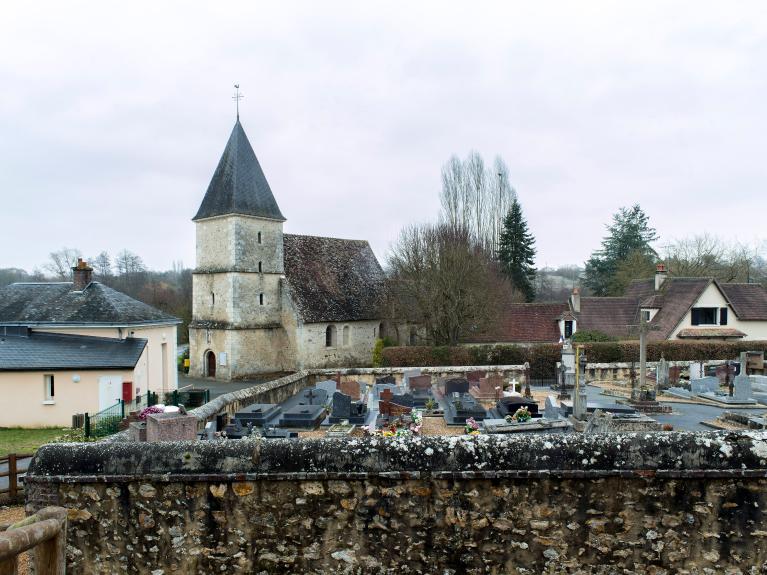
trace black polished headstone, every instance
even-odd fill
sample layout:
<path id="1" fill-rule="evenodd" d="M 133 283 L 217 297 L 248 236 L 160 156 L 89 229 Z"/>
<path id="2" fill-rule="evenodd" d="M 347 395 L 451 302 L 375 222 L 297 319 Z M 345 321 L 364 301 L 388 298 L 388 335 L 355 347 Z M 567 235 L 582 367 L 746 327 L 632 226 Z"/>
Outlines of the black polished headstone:
<path id="1" fill-rule="evenodd" d="M 464 378 L 453 378 L 445 381 L 444 386 L 445 395 L 448 396 L 454 393 L 468 393 L 469 389 L 469 380 Z"/>

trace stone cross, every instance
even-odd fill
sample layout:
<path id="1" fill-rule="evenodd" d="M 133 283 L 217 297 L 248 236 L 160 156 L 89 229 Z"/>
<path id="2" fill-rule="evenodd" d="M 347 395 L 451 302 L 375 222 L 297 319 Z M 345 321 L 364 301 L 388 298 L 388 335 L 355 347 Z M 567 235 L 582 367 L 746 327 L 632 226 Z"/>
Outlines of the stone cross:
<path id="1" fill-rule="evenodd" d="M 530 367 L 529 362 L 525 362 L 524 366 L 525 368 L 525 394 L 524 392 L 525 397 L 531 398 L 532 396 L 530 385 Z"/>
<path id="2" fill-rule="evenodd" d="M 513 378 L 510 383 L 510 384 L 512 388 L 512 392 L 516 393 L 517 392 L 517 388 L 518 382 L 516 379 L 517 378 Z"/>
<path id="3" fill-rule="evenodd" d="M 639 399 L 639 390 L 646 386 L 646 375 L 647 371 L 646 358 L 646 351 L 647 343 L 646 339 L 648 331 L 654 331 L 660 328 L 657 326 L 648 324 L 643 313 L 641 314 L 640 323 L 638 327 L 640 340 L 640 366 L 639 389 L 636 385 L 635 379 L 632 379 L 631 399 L 635 401 Z M 657 395 L 657 377 L 656 380 L 656 384 L 655 395 Z"/>

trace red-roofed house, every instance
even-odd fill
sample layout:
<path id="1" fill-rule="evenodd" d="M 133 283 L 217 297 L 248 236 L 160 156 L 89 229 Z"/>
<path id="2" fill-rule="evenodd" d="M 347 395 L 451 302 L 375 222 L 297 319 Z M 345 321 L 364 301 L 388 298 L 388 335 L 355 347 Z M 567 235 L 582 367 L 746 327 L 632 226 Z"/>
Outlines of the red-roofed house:
<path id="1" fill-rule="evenodd" d="M 529 344 L 561 341 L 579 330 L 596 330 L 618 339 L 637 339 L 637 329 L 642 317 L 654 328 L 647 336 L 651 340 L 683 339 L 752 340 L 767 340 L 767 292 L 760 284 L 723 284 L 712 278 L 691 278 L 669 277 L 665 267 L 661 263 L 654 278 L 632 282 L 622 297 L 582 297 L 576 287 L 567 303 L 510 304 L 494 327 L 486 333 L 466 337 L 466 343 L 506 343 Z"/>

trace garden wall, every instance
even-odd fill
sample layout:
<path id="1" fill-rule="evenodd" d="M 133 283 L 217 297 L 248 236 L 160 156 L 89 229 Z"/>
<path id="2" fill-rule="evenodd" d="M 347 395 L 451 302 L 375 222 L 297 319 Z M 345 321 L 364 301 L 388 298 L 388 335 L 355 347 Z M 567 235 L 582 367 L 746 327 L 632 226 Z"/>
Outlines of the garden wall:
<path id="1" fill-rule="evenodd" d="M 291 440 L 252 440 L 150 444 L 131 443 L 57 444 L 40 448 L 27 478 L 28 512 L 53 503 L 69 508 L 67 558 L 69 575 L 101 573 L 395 573 L 679 573 L 761 573 L 767 567 L 767 435 L 763 432 L 714 432 L 504 437 L 500 436 Z"/>

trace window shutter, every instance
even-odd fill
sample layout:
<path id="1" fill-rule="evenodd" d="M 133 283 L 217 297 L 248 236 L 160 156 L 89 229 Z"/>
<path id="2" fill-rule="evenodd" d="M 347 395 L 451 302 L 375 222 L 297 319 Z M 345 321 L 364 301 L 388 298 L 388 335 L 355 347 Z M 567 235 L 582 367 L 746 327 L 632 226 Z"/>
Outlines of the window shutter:
<path id="1" fill-rule="evenodd" d="M 723 326 L 728 324 L 728 308 L 724 307 L 720 309 L 720 325 L 724 325 Z"/>

